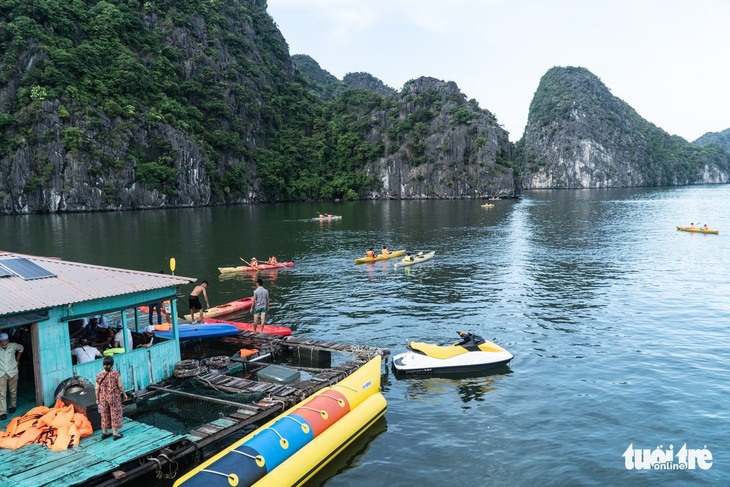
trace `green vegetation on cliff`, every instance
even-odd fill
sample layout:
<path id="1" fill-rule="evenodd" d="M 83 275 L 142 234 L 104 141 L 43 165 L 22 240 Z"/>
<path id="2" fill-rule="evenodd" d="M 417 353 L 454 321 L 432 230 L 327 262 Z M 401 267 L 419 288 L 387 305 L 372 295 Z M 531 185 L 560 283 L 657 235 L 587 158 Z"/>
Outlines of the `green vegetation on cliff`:
<path id="1" fill-rule="evenodd" d="M 189 0 L 128 1 L 124 0 L 8 0 L 0 4 L 0 88 L 10 95 L 0 100 L 0 158 L 11 156 L 23 143 L 31 146 L 61 140 L 63 148 L 89 158 L 100 175 L 110 180 L 129 167 L 135 167 L 135 179 L 151 188 L 174 196 L 180 169 L 180 152 L 168 138 L 150 133 L 168 126 L 203 147 L 206 172 L 214 199 L 220 203 L 242 197 L 255 179 L 260 180 L 260 200 L 355 197 L 375 180 L 354 174 L 364 159 L 359 156 L 343 164 L 344 153 L 373 154 L 374 149 L 361 142 L 361 135 L 346 123 L 347 113 L 336 113 L 337 104 L 330 106 L 304 89 L 305 81 L 292 66 L 285 43 L 261 1 Z M 44 173 L 42 160 L 32 170 L 39 182 Z M 62 124 L 61 128 L 48 121 L 49 106 Z M 128 150 L 114 149 L 120 139 L 128 142 Z"/>
<path id="2" fill-rule="evenodd" d="M 632 171 L 632 179 L 615 176 L 613 185 L 671 185 L 704 182 L 706 167 L 714 167 L 726 173 L 730 168 L 730 154 L 716 146 L 698 147 L 677 136 L 672 136 L 639 116 L 633 108 L 612 94 L 600 79 L 582 67 L 553 67 L 543 76 L 530 106 L 526 136 L 516 147 L 525 175 L 529 175 L 541 168 L 554 168 L 560 159 L 581 157 L 583 150 L 579 144 L 587 142 L 596 147 L 600 146 L 610 158 L 604 165 L 609 166 L 615 161 L 614 173 Z M 626 184 L 615 184 L 622 181 Z"/>

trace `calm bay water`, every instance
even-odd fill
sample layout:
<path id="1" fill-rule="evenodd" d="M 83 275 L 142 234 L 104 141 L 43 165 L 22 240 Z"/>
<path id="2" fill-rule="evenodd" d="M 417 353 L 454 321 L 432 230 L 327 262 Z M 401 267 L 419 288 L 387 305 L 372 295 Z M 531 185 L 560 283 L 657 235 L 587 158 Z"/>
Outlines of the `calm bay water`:
<path id="1" fill-rule="evenodd" d="M 515 356 L 508 372 L 459 378 L 398 379 L 388 370 L 382 382 L 389 409 L 384 419 L 309 485 L 345 486 L 480 485 L 730 485 L 730 384 L 729 284 L 727 274 L 730 262 L 730 185 L 687 188 L 528 192 L 518 201 L 497 201 L 494 208 L 481 208 L 477 201 L 429 201 L 293 204 L 113 213 L 0 217 L 0 249 L 117 267 L 169 272 L 169 258 L 176 257 L 176 274 L 208 280 L 210 304 L 219 304 L 252 294 L 255 276 L 220 277 L 216 268 L 274 254 L 281 260 L 295 260 L 295 268 L 260 273 L 272 295 L 271 322 L 291 326 L 296 335 L 390 348 L 393 353 L 402 352 L 407 339 L 451 344 L 457 340 L 456 330 L 471 330 L 509 349 Z M 708 449 L 714 456 L 711 469 L 656 471 L 627 469 L 622 455 L 631 443 L 636 449 Z M 434 260 L 408 270 L 394 269 L 391 262 L 354 266 L 354 259 L 386 244 L 391 249 L 436 250 Z M 692 222 L 720 229 L 720 236 L 677 232 L 674 227 Z M 344 215 L 341 222 L 312 221 L 318 211 Z"/>

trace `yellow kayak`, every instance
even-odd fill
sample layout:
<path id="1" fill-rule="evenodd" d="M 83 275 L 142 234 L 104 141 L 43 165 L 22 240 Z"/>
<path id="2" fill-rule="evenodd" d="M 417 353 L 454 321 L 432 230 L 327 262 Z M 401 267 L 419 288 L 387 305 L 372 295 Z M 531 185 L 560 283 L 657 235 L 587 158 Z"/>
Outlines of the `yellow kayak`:
<path id="1" fill-rule="evenodd" d="M 699 233 L 712 234 L 719 234 L 719 230 L 713 230 L 707 229 L 707 230 L 700 228 L 683 227 L 677 226 L 677 230 L 680 231 Z"/>
<path id="2" fill-rule="evenodd" d="M 359 258 L 355 260 L 355 264 L 370 263 L 378 261 L 386 260 L 402 256 L 406 253 L 406 249 L 391 252 L 387 255 L 379 254 L 374 258 L 369 257 L 365 257 Z"/>

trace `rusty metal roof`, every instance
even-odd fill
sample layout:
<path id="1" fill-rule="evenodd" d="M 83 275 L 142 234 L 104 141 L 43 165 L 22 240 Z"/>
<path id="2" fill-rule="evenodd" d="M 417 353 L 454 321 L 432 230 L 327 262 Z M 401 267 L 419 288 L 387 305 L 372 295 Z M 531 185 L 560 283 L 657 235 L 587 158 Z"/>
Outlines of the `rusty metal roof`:
<path id="1" fill-rule="evenodd" d="M 0 251 L 0 260 L 12 258 L 24 258 L 46 269 L 56 276 L 26 280 L 13 274 L 0 278 L 0 315 L 31 311 L 138 292 L 188 284 L 198 280 L 194 278 L 91 265 L 51 258 Z"/>

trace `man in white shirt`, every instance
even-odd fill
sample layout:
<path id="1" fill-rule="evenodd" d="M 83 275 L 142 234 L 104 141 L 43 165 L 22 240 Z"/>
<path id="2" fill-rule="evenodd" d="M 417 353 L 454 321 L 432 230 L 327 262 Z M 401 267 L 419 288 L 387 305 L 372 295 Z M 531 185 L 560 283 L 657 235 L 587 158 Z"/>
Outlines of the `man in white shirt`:
<path id="1" fill-rule="evenodd" d="M 126 341 L 126 345 L 123 340 L 124 333 L 122 324 L 118 324 L 118 329 L 115 335 L 113 345 L 114 348 L 125 348 L 125 350 L 132 350 L 133 348 L 132 334 L 131 329 L 127 328 Z"/>
<path id="2" fill-rule="evenodd" d="M 75 356 L 78 364 L 86 363 L 102 357 L 101 352 L 95 347 L 90 346 L 88 340 L 82 339 L 79 346 L 75 348 L 71 351 L 72 356 Z"/>
<path id="3" fill-rule="evenodd" d="M 7 418 L 6 409 L 7 404 L 6 399 L 6 393 L 10 391 L 10 404 L 9 413 L 15 413 L 17 404 L 17 390 L 19 375 L 18 363 L 24 348 L 21 344 L 9 342 L 9 335 L 3 331 L 0 335 L 0 420 L 4 420 Z"/>

